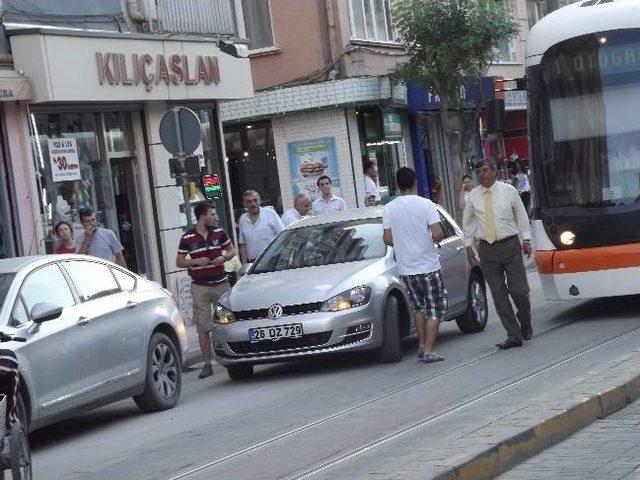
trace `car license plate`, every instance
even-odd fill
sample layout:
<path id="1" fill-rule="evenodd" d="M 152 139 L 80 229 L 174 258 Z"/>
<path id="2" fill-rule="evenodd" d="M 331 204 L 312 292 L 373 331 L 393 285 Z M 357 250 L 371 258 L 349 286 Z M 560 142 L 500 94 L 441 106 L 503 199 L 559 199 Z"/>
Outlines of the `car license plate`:
<path id="1" fill-rule="evenodd" d="M 265 327 L 259 327 L 248 329 L 249 340 L 252 342 L 264 341 L 269 340 L 276 341 L 285 338 L 298 338 L 303 336 L 303 331 L 302 324 L 298 323 L 293 324 Z"/>

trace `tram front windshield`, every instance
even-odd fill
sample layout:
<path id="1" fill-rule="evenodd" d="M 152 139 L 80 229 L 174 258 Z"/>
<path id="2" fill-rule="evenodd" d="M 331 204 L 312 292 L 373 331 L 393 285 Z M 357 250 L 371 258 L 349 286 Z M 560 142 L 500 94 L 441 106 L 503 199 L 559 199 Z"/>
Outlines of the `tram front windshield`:
<path id="1" fill-rule="evenodd" d="M 531 92 L 537 115 L 539 138 L 535 139 L 534 153 L 541 164 L 544 190 L 541 196 L 548 207 L 582 206 L 587 207 L 611 207 L 631 204 L 639 201 L 640 193 L 640 30 L 610 32 L 579 37 L 557 45 L 549 50 L 543 58 L 539 75 L 534 76 Z"/>

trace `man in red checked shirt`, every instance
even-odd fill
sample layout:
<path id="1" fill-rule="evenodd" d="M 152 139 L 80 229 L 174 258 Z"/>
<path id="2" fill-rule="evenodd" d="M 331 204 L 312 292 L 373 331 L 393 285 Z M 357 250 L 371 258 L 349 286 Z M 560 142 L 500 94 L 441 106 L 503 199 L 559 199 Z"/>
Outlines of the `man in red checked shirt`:
<path id="1" fill-rule="evenodd" d="M 214 374 L 211 363 L 212 357 L 210 333 L 213 327 L 212 316 L 212 311 L 221 296 L 230 288 L 224 267 L 224 263 L 236 256 L 233 244 L 224 230 L 215 226 L 217 218 L 215 208 L 210 203 L 202 202 L 195 206 L 194 211 L 197 222 L 195 227 L 189 230 L 182 236 L 178 249 L 176 260 L 177 268 L 188 268 L 188 272 L 192 280 L 191 290 L 193 303 L 193 319 L 196 324 L 199 337 L 199 343 L 204 362 L 199 378 L 205 378 Z"/>

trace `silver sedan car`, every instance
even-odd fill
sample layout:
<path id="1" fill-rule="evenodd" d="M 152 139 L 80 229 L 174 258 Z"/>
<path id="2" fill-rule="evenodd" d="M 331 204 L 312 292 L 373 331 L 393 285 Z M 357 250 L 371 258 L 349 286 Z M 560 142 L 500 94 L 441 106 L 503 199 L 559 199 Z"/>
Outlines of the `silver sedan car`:
<path id="1" fill-rule="evenodd" d="M 366 208 L 306 219 L 293 224 L 278 235 L 249 268 L 246 275 L 220 300 L 214 315 L 214 354 L 233 380 L 252 376 L 254 364 L 288 361 L 299 358 L 332 353 L 377 350 L 380 362 L 398 361 L 402 358 L 401 338 L 414 333 L 414 322 L 407 292 L 398 275 L 393 249 L 382 242 L 382 208 Z M 445 320 L 455 320 L 464 333 L 484 331 L 488 317 L 485 284 L 481 271 L 468 265 L 461 229 L 443 209 L 439 209 L 442 227 L 446 237 L 439 245 L 444 281 L 449 294 L 449 308 Z"/>
<path id="2" fill-rule="evenodd" d="M 186 328 L 172 296 L 158 284 L 144 279 L 111 263 L 92 257 L 76 255 L 52 255 L 39 257 L 24 257 L 0 260 L 0 331 L 24 339 L 1 344 L 3 348 L 12 349 L 18 357 L 20 368 L 20 400 L 18 408 L 22 420 L 32 430 L 93 408 L 131 396 L 143 411 L 153 411 L 171 408 L 177 403 L 181 390 L 181 358 L 187 346 Z"/>

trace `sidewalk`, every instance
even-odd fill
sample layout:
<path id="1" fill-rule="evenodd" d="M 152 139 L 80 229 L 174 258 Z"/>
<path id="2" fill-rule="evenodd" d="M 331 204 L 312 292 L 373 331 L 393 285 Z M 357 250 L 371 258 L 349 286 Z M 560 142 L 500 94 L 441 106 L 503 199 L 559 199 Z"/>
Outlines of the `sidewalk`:
<path id="1" fill-rule="evenodd" d="M 476 412 L 461 412 L 462 420 L 457 432 L 442 432 L 437 442 L 425 440 L 422 445 L 414 443 L 409 453 L 385 457 L 384 464 L 371 465 L 366 474 L 357 476 L 357 480 L 477 480 L 492 479 L 537 454 L 557 444 L 583 428 L 622 409 L 640 397 L 640 350 L 635 348 L 632 352 L 603 363 L 599 366 L 567 381 L 559 383 L 537 396 L 532 396 L 524 403 L 515 404 L 499 397 L 493 397 L 494 404 L 486 407 L 476 403 Z M 536 475 L 513 477 L 518 479 L 531 478 L 556 478 L 552 475 Z M 428 436 L 428 431 L 423 431 L 421 435 Z M 478 417 L 478 412 L 482 412 L 482 417 Z"/>
<path id="2" fill-rule="evenodd" d="M 634 479 L 640 479 L 640 400 L 607 418 L 597 421 L 558 445 L 546 450 L 497 478 L 501 480 L 527 480 L 537 478 L 601 480 Z"/>
<path id="3" fill-rule="evenodd" d="M 196 324 L 186 324 L 186 328 L 188 341 L 188 350 L 184 352 L 183 359 L 183 369 L 187 369 L 197 363 L 202 362 L 202 357 L 199 346 L 198 334 L 196 328 Z"/>

